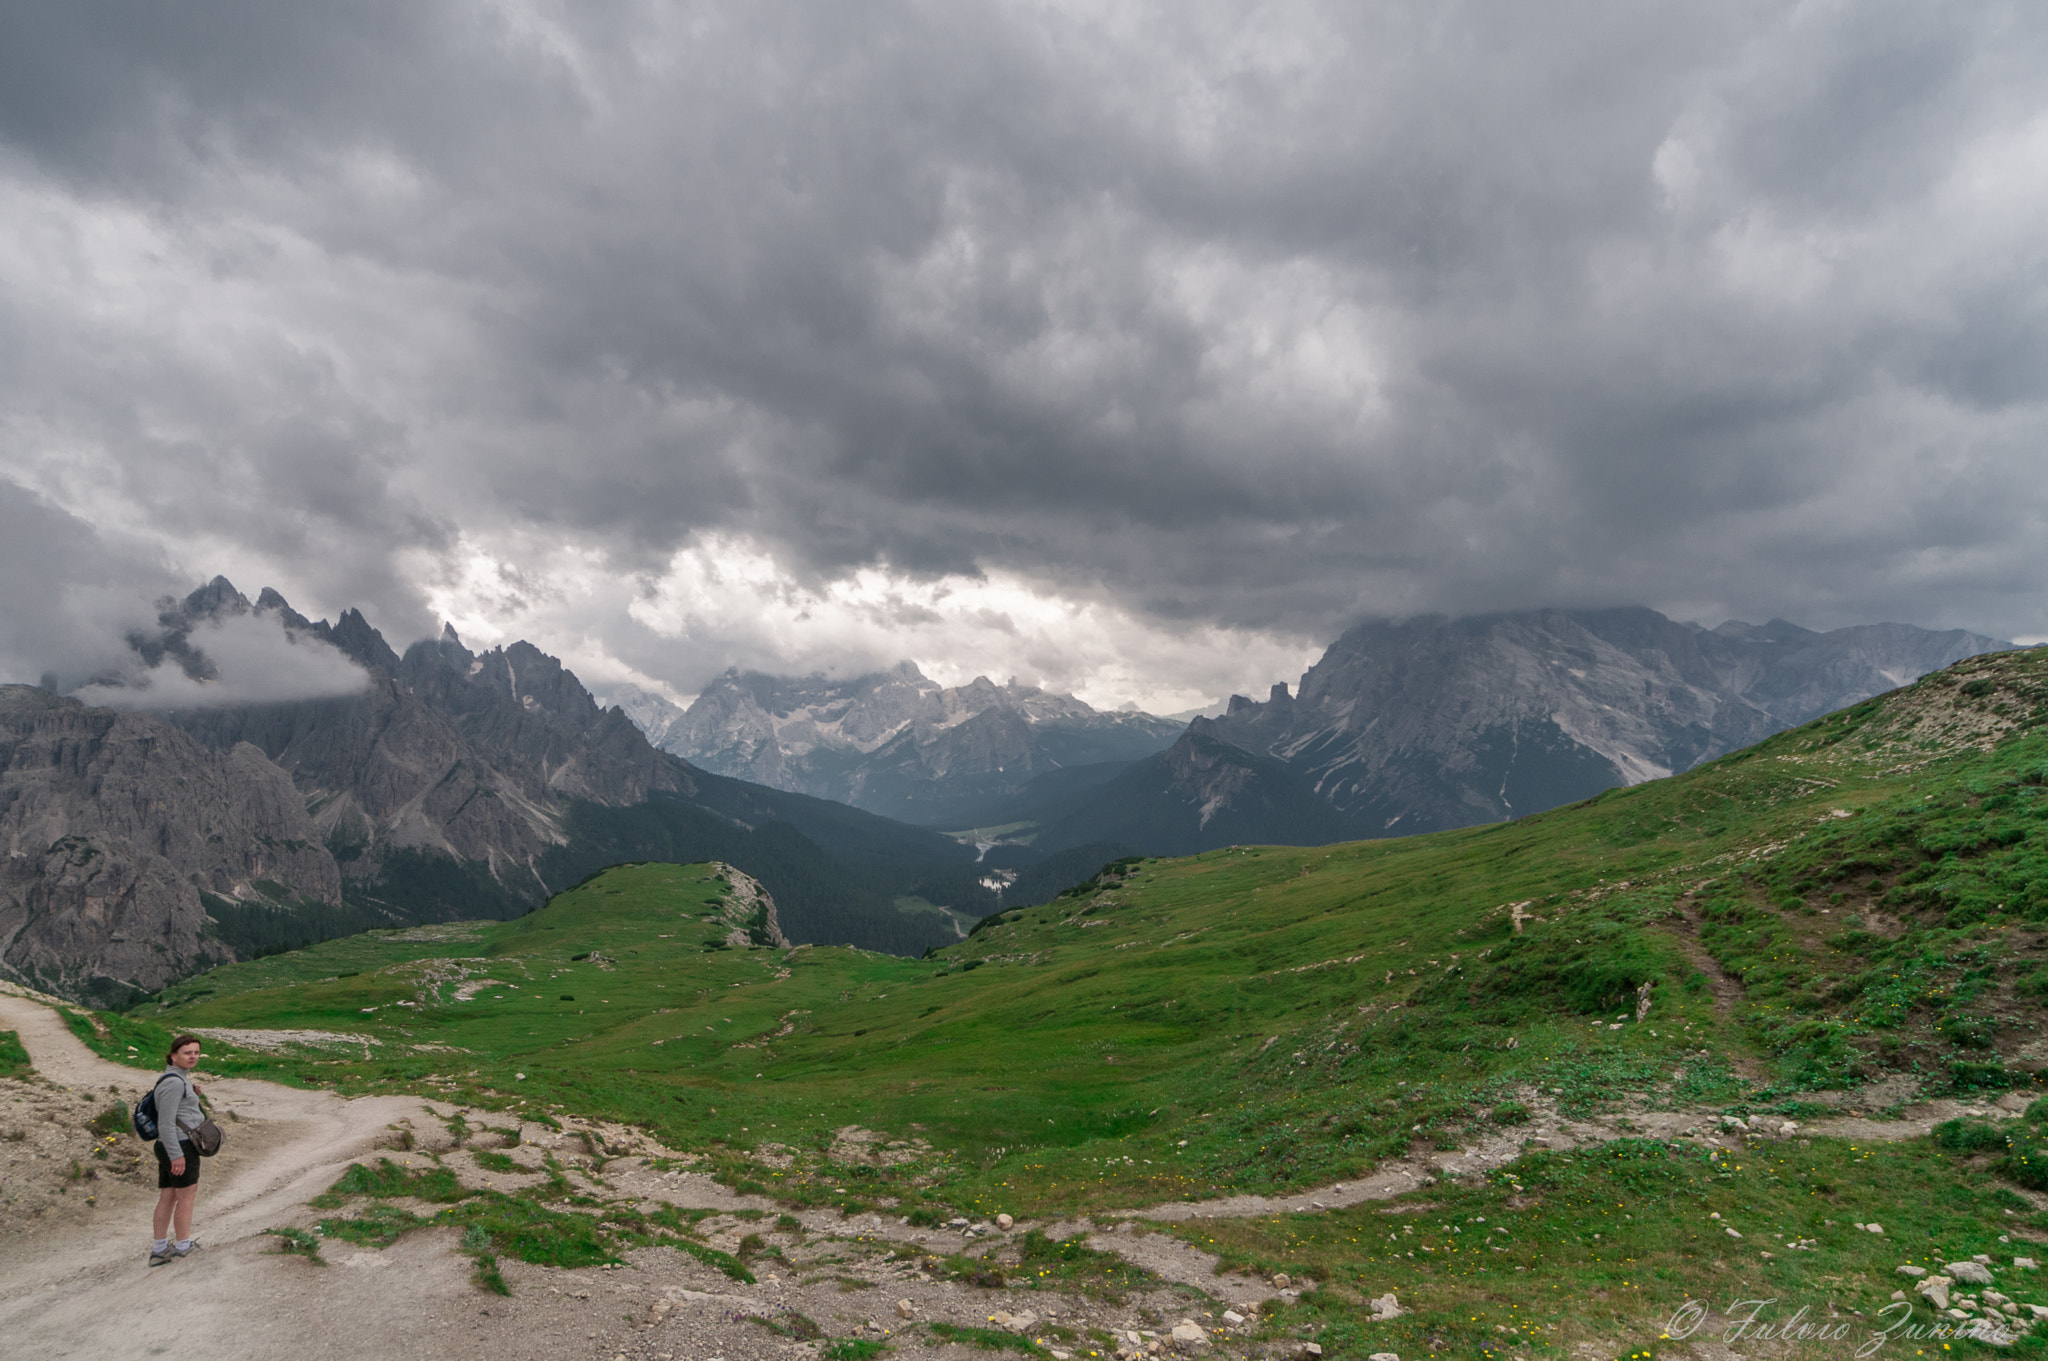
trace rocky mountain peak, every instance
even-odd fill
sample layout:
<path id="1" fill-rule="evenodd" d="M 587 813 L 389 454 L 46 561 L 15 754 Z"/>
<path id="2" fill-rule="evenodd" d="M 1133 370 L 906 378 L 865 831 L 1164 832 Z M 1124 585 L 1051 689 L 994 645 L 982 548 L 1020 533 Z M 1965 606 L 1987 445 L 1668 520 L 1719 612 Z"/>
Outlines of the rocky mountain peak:
<path id="1" fill-rule="evenodd" d="M 1294 699 L 1279 685 L 1264 704 L 1235 696 L 1214 731 L 1225 740 L 1285 762 L 1335 806 L 1390 832 L 1427 830 L 1525 814 L 1624 784 L 1669 774 L 1911 680 L 1963 657 L 2011 646 L 1981 635 L 1884 624 L 1815 632 L 1779 618 L 1761 626 L 1733 622 L 1714 629 L 1675 621 L 1643 606 L 1597 610 L 1545 610 L 1466 617 L 1429 616 L 1363 623 L 1344 633 L 1303 677 Z"/>
<path id="2" fill-rule="evenodd" d="M 1100 713 L 1075 697 L 981 675 L 961 687 L 945 687 L 926 677 L 913 662 L 842 680 L 818 674 L 789 678 L 731 669 L 708 685 L 684 712 L 641 691 L 616 692 L 627 715 L 665 749 L 711 771 L 840 801 L 890 816 L 931 823 L 969 814 L 970 807 L 1052 768 L 1139 759 L 1170 743 L 1181 727 L 1139 712 Z"/>

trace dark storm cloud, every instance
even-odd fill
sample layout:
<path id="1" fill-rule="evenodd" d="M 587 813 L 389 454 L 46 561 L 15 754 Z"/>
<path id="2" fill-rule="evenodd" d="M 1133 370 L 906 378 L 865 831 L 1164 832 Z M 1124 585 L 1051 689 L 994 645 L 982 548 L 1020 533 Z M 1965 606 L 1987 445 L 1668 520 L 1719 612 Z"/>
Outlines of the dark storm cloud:
<path id="1" fill-rule="evenodd" d="M 913 576 L 1001 569 L 1158 620 L 1331 634 L 1357 613 L 1629 601 L 1825 624 L 1885 616 L 2019 634 L 2048 631 L 2041 593 L 2048 328 L 2048 25 L 2032 7 L 1880 5 L 746 5 L 739 4 L 17 6 L 0 32 L 0 189 L 15 245 L 0 255 L 0 472 L 92 523 L 158 537 L 182 567 L 271 576 L 315 612 L 363 602 L 405 633 L 472 554 L 547 543 L 649 575 L 703 534 L 751 537 L 812 583 L 873 563 Z"/>

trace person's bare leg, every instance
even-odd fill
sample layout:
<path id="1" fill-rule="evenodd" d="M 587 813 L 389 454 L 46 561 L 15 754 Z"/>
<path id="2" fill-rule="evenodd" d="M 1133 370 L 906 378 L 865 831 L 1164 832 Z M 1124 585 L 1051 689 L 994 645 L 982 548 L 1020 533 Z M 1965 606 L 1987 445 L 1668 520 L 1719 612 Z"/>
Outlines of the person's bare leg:
<path id="1" fill-rule="evenodd" d="M 164 1240 L 169 1236 L 168 1231 L 172 1224 L 174 1203 L 182 1193 L 173 1187 L 160 1190 L 159 1199 L 155 1208 L 153 1219 L 153 1239 Z M 188 1201 L 185 1211 L 185 1219 L 189 1224 L 190 1212 Z"/>
<path id="2" fill-rule="evenodd" d="M 175 1193 L 175 1241 L 182 1242 L 189 1240 L 197 1189 L 197 1185 L 189 1187 L 177 1189 Z"/>

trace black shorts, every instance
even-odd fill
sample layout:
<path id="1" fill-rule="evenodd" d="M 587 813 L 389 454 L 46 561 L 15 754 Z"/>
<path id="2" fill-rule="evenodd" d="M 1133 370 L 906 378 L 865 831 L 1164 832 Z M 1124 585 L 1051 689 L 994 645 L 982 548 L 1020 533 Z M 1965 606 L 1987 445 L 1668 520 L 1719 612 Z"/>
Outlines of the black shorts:
<path id="1" fill-rule="evenodd" d="M 186 1188 L 196 1186 L 199 1177 L 200 1157 L 196 1146 L 188 1141 L 181 1141 L 180 1147 L 184 1155 L 185 1169 L 181 1175 L 172 1175 L 170 1158 L 166 1155 L 161 1144 L 154 1144 L 158 1166 L 158 1189 Z"/>

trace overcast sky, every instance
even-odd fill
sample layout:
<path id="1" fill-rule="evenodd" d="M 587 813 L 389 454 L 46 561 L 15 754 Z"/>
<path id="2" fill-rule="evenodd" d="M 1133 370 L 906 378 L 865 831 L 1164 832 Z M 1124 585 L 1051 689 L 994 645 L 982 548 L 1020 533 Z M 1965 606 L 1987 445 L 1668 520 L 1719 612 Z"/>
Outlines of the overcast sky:
<path id="1" fill-rule="evenodd" d="M 2038 5 L 1835 3 L 965 3 L 77 3 L 0 10 L 0 675 L 103 670 L 152 597 L 225 573 L 248 593 L 270 584 L 315 617 L 359 605 L 399 646 L 451 619 L 473 645 L 529 637 L 602 687 L 633 679 L 686 696 L 728 664 L 791 671 L 915 661 L 947 681 L 987 672 L 1166 711 L 1296 676 L 1347 623 L 1366 615 L 1640 602 L 1704 622 L 1781 615 L 1815 627 L 1888 619 L 2028 638 L 2048 634 L 2048 10 Z"/>

